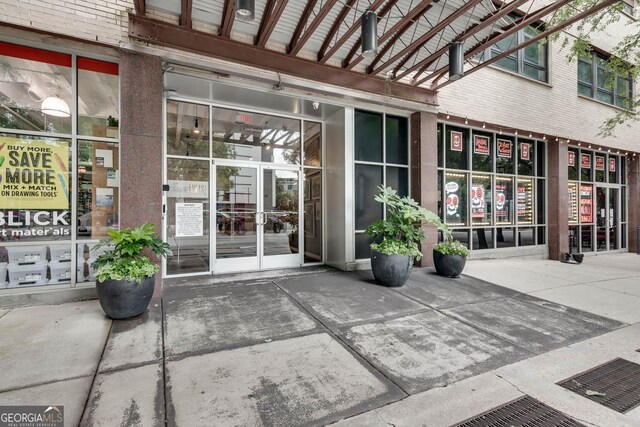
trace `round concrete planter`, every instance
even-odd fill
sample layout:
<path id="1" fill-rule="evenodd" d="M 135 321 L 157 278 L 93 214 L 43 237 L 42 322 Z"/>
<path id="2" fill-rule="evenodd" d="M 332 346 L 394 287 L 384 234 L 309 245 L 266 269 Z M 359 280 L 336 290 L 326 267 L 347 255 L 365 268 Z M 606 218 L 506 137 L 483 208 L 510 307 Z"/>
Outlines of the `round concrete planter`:
<path id="1" fill-rule="evenodd" d="M 124 319 L 137 316 L 144 313 L 149 304 L 153 294 L 155 281 L 155 276 L 150 277 L 144 277 L 140 283 L 123 280 L 114 280 L 96 281 L 96 286 L 98 298 L 101 306 L 107 316 L 112 319 Z"/>
<path id="2" fill-rule="evenodd" d="M 466 263 L 466 257 L 455 254 L 444 254 L 435 250 L 433 252 L 434 265 L 438 274 L 445 277 L 455 278 L 459 277 L 463 270 Z"/>
<path id="3" fill-rule="evenodd" d="M 392 287 L 399 287 L 404 285 L 408 279 L 412 268 L 412 258 L 408 255 L 386 255 L 372 250 L 371 255 L 371 266 L 374 277 L 377 283 L 383 286 Z"/>

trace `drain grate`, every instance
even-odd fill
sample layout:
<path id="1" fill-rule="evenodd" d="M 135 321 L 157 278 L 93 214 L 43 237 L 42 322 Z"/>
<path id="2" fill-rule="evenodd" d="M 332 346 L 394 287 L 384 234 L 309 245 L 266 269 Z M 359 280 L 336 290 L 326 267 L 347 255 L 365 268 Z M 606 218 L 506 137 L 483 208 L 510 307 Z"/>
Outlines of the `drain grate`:
<path id="1" fill-rule="evenodd" d="M 527 395 L 513 401 L 485 412 L 451 427 L 498 427 L 502 426 L 507 427 L 584 427 L 584 426 L 560 412 Z"/>
<path id="2" fill-rule="evenodd" d="M 640 405 L 640 364 L 618 358 L 609 362 L 584 372 L 559 383 L 559 385 L 618 412 L 624 413 Z"/>

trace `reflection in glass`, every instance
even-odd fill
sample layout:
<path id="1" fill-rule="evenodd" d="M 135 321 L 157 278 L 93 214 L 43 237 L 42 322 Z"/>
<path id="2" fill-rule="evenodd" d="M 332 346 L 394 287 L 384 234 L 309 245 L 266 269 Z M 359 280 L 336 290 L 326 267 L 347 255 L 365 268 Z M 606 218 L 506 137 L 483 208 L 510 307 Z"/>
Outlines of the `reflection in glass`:
<path id="1" fill-rule="evenodd" d="M 514 159 L 515 155 L 514 150 L 515 143 L 513 138 L 508 136 L 498 135 L 496 141 L 496 172 L 501 173 L 510 174 L 514 173 Z"/>
<path id="2" fill-rule="evenodd" d="M 445 167 L 452 169 L 461 169 L 463 170 L 468 169 L 468 153 L 469 129 L 457 128 L 447 125 L 445 147 L 446 158 Z"/>
<path id="3" fill-rule="evenodd" d="M 355 111 L 355 160 L 360 161 L 383 162 L 382 152 L 383 153 L 382 147 L 383 131 L 382 114 L 362 111 Z"/>
<path id="4" fill-rule="evenodd" d="M 318 167 L 322 166 L 322 124 L 306 121 L 304 123 L 304 166 L 314 166 Z"/>
<path id="5" fill-rule="evenodd" d="M 518 175 L 525 175 L 534 176 L 534 161 L 533 161 L 535 152 L 534 141 L 528 140 L 520 139 L 518 143 Z"/>
<path id="6" fill-rule="evenodd" d="M 178 274 L 210 271 L 209 264 L 209 209 L 209 161 L 182 159 L 176 159 L 168 158 L 167 163 L 167 182 L 170 190 L 166 192 L 167 200 L 167 240 L 173 252 L 172 256 L 167 257 L 167 273 L 172 274 Z"/>
<path id="7" fill-rule="evenodd" d="M 534 198 L 533 185 L 534 180 L 526 178 L 517 178 L 517 216 L 518 224 L 533 224 L 533 202 Z"/>
<path id="8" fill-rule="evenodd" d="M 119 150 L 117 142 L 109 143 L 103 142 L 77 141 L 78 163 L 77 230 L 78 238 L 101 238 L 106 237 L 108 228 L 118 228 L 119 224 L 118 212 L 119 202 Z"/>
<path id="9" fill-rule="evenodd" d="M 408 119 L 400 117 L 395 117 L 387 115 L 386 118 L 386 145 L 385 149 L 386 163 L 405 165 L 408 165 Z"/>
<path id="10" fill-rule="evenodd" d="M 322 174 L 321 170 L 313 169 L 305 169 L 304 189 L 304 263 L 322 262 L 323 246 L 323 223 L 322 219 L 323 215 L 322 194 Z"/>
<path id="11" fill-rule="evenodd" d="M 70 108 L 73 104 L 71 86 L 72 80 L 71 55 L 52 52 L 28 47 L 7 44 L 12 49 L 3 49 L 4 55 L 0 55 L 0 101 L 4 108 L 0 109 L 0 127 L 4 128 L 67 134 L 71 134 L 71 123 Z M 51 96 L 59 99 L 58 103 L 64 107 L 64 112 L 45 114 L 41 110 L 43 101 Z"/>
<path id="12" fill-rule="evenodd" d="M 363 233 L 355 233 L 355 249 L 356 259 L 366 259 L 370 258 L 371 254 L 371 250 L 370 246 L 371 240 L 367 234 Z"/>
<path id="13" fill-rule="evenodd" d="M 221 108 L 212 108 L 212 119 L 213 157 L 227 159 L 231 159 L 300 165 L 301 135 L 300 120 Z"/>
<path id="14" fill-rule="evenodd" d="M 408 168 L 390 167 L 386 167 L 386 185 L 396 190 L 400 196 L 408 196 L 409 189 L 408 188 Z"/>
<path id="15" fill-rule="evenodd" d="M 192 157 L 209 157 L 209 106 L 170 100 L 167 103 L 167 153 L 170 155 L 178 155 Z M 219 156 L 215 157 L 230 158 L 230 153 L 223 147 L 218 146 Z"/>
<path id="16" fill-rule="evenodd" d="M 119 138 L 119 91 L 118 64 L 80 57 L 77 59 L 78 73 L 78 134 L 100 137 Z"/>
<path id="17" fill-rule="evenodd" d="M 484 134 L 478 132 L 474 132 L 472 144 L 472 167 L 474 171 L 488 172 L 492 172 L 493 166 L 493 135 L 488 133 Z"/>
<path id="18" fill-rule="evenodd" d="M 298 195 L 299 175 L 298 171 L 263 169 L 264 200 L 263 209 L 260 220 L 263 225 L 264 249 L 264 256 L 298 253 Z"/>
<path id="19" fill-rule="evenodd" d="M 518 227 L 518 246 L 530 246 L 535 245 L 535 232 L 534 234 L 535 228 L 533 227 Z"/>
<path id="20" fill-rule="evenodd" d="M 362 230 L 367 229 L 368 225 L 382 218 L 382 204 L 375 201 L 373 195 L 378 193 L 377 187 L 383 184 L 382 166 L 359 164 L 355 164 L 355 212 L 356 230 Z"/>
<path id="21" fill-rule="evenodd" d="M 514 228 L 496 228 L 496 238 L 497 248 L 514 247 L 515 245 L 514 232 Z"/>
<path id="22" fill-rule="evenodd" d="M 496 220 L 496 224 L 513 224 L 514 220 L 513 197 L 513 178 L 496 176 L 495 181 L 495 200 Z"/>
<path id="23" fill-rule="evenodd" d="M 618 228 L 618 205 L 617 201 L 618 197 L 618 189 L 612 188 L 608 188 L 609 196 L 609 209 L 608 213 L 609 217 L 608 219 L 609 235 L 609 249 L 612 250 L 619 248 L 617 236 Z"/>
<path id="24" fill-rule="evenodd" d="M 597 187 L 596 190 L 596 198 L 597 242 L 597 251 L 607 250 L 606 238 L 607 232 L 607 211 L 606 213 L 608 202 L 607 204 L 606 190 L 605 188 Z"/>
<path id="25" fill-rule="evenodd" d="M 218 259 L 225 258 L 253 257 L 257 255 L 256 214 L 258 189 L 257 188 L 257 170 L 252 168 L 216 166 L 216 255 Z"/>
<path id="26" fill-rule="evenodd" d="M 492 249 L 494 248 L 493 235 L 493 228 L 478 228 L 473 230 L 473 250 Z"/>

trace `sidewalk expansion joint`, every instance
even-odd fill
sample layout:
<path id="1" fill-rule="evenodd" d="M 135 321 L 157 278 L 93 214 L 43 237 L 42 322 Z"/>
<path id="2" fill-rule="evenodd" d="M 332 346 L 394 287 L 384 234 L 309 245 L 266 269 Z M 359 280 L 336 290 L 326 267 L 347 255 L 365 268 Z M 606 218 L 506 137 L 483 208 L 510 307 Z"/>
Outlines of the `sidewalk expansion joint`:
<path id="1" fill-rule="evenodd" d="M 150 365 L 155 365 L 161 362 L 163 360 L 160 358 L 157 359 L 140 362 L 131 363 L 119 366 L 102 369 L 99 369 L 98 374 L 109 374 L 119 372 Z"/>
<path id="2" fill-rule="evenodd" d="M 22 390 L 45 385 L 52 384 L 79 379 L 86 378 L 95 376 L 93 374 L 88 374 L 84 375 L 81 375 L 65 378 L 47 381 L 32 383 L 25 385 L 21 385 L 17 387 L 8 388 L 4 389 L 0 389 L 0 394 L 10 392 Z"/>
<path id="3" fill-rule="evenodd" d="M 160 310 L 161 341 L 162 374 L 163 392 L 163 406 L 164 413 L 162 418 L 164 421 L 164 425 L 168 426 L 169 421 L 168 417 L 167 404 L 168 399 L 167 392 L 167 376 L 165 346 L 165 326 L 164 305 L 164 301 L 162 297 L 161 297 L 159 302 Z"/>
<path id="4" fill-rule="evenodd" d="M 275 281 L 273 281 L 274 285 L 284 293 L 290 297 L 296 305 L 304 311 L 323 327 L 324 327 L 329 335 L 351 351 L 361 363 L 365 364 L 396 387 L 407 397 L 411 395 L 411 394 L 398 384 L 391 378 L 381 371 L 369 361 L 347 342 L 344 340 L 332 330 L 320 319 L 307 309 L 292 295 L 283 288 Z M 397 401 L 403 400 L 402 398 Z"/>
<path id="5" fill-rule="evenodd" d="M 102 351 L 98 360 L 89 391 L 81 414 L 79 419 L 81 424 L 86 412 L 90 402 L 93 389 L 94 388 L 99 371 L 100 363 L 104 356 L 106 350 L 107 344 L 111 335 L 113 327 L 113 321 L 111 321 L 108 332 L 105 339 Z"/>

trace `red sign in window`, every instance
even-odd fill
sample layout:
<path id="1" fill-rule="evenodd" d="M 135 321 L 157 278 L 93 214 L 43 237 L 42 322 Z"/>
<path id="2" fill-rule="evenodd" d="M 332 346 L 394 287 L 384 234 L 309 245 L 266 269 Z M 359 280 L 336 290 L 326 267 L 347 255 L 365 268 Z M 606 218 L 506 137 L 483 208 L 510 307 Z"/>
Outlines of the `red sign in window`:
<path id="1" fill-rule="evenodd" d="M 474 139 L 474 154 L 476 154 L 489 155 L 490 153 L 489 142 L 489 138 L 488 137 L 480 136 L 475 136 Z"/>
<path id="2" fill-rule="evenodd" d="M 584 168 L 590 168 L 591 166 L 591 155 L 587 154 L 582 154 L 581 157 L 581 166 Z"/>
<path id="3" fill-rule="evenodd" d="M 451 142 L 450 147 L 452 151 L 456 151 L 461 152 L 462 150 L 463 144 L 462 139 L 463 137 L 462 132 L 456 131 L 451 131 Z"/>
<path id="4" fill-rule="evenodd" d="M 595 156 L 595 169 L 598 170 L 605 170 L 605 160 L 604 156 Z"/>
<path id="5" fill-rule="evenodd" d="M 575 152 L 571 151 L 569 151 L 568 154 L 568 165 L 571 166 L 575 166 Z"/>
<path id="6" fill-rule="evenodd" d="M 498 148 L 498 156 L 501 157 L 507 158 L 511 158 L 511 141 L 507 140 L 499 139 L 497 140 Z"/>

